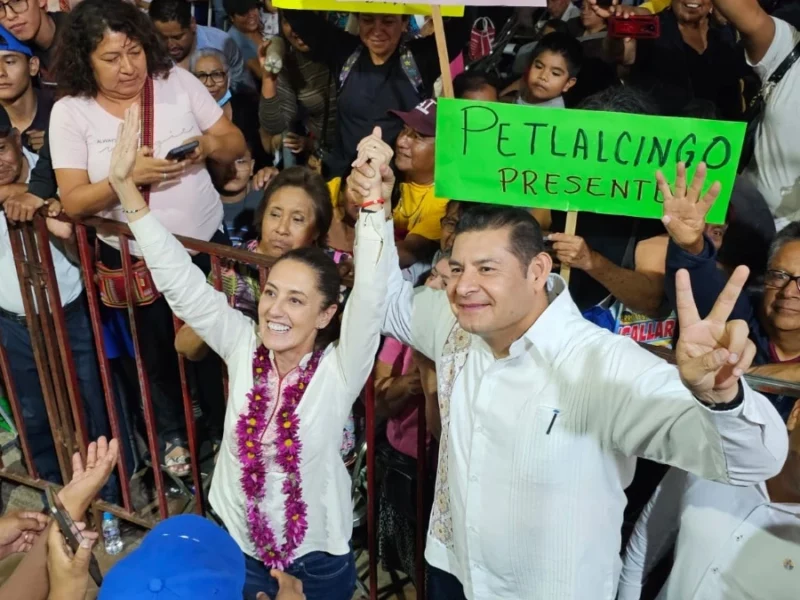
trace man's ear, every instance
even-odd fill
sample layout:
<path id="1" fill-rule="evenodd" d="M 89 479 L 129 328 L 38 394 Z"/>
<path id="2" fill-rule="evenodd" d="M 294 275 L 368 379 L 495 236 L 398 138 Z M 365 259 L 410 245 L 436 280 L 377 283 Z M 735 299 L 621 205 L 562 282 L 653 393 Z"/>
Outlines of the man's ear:
<path id="1" fill-rule="evenodd" d="M 334 317 L 338 309 L 338 305 L 334 303 L 322 311 L 317 318 L 316 328 L 319 330 L 325 329 L 329 324 Z"/>
<path id="2" fill-rule="evenodd" d="M 191 19 L 190 27 L 190 31 L 191 29 L 192 33 L 196 33 L 197 27 L 197 23 L 195 18 L 193 16 Z"/>
<path id="3" fill-rule="evenodd" d="M 33 79 L 39 74 L 40 68 L 40 58 L 34 56 L 29 59 L 29 74 Z"/>
<path id="4" fill-rule="evenodd" d="M 546 252 L 539 252 L 533 259 L 529 265 L 526 275 L 531 282 L 537 292 L 542 291 L 545 287 L 553 266 L 552 257 Z"/>
<path id="5" fill-rule="evenodd" d="M 575 77 L 570 77 L 570 78 L 566 83 L 562 90 L 562 94 L 563 94 L 570 90 L 577 82 L 577 78 Z"/>

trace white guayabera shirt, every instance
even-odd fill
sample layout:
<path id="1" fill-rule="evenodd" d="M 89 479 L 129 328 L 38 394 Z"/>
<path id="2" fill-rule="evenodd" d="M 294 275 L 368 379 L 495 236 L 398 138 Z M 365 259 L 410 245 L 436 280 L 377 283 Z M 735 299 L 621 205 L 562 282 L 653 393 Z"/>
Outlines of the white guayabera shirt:
<path id="1" fill-rule="evenodd" d="M 625 487 L 631 483 L 637 455 L 679 467 L 716 481 L 748 486 L 778 473 L 785 459 L 788 442 L 784 423 L 767 399 L 745 386 L 744 402 L 730 411 L 711 411 L 696 400 L 681 383 L 677 370 L 626 338 L 612 334 L 583 319 L 559 276 L 551 275 L 548 284 L 550 305 L 529 330 L 511 346 L 509 357 L 497 360 L 483 340 L 460 330 L 444 293 L 426 288 L 413 290 L 394 265 L 390 275 L 384 331 L 436 361 L 442 429 L 435 497 L 425 556 L 429 563 L 454 575 L 462 582 L 467 599 L 608 600 L 615 598 L 621 565 L 619 551 Z"/>
<path id="2" fill-rule="evenodd" d="M 771 503 L 765 483 L 747 487 L 732 486 L 705 480 L 673 468 L 665 477 L 637 523 L 627 549 L 619 589 L 619 600 L 638 600 L 647 575 L 677 539 L 675 559 L 670 577 L 658 596 L 658 600 L 796 600 L 800 595 L 800 504 Z"/>

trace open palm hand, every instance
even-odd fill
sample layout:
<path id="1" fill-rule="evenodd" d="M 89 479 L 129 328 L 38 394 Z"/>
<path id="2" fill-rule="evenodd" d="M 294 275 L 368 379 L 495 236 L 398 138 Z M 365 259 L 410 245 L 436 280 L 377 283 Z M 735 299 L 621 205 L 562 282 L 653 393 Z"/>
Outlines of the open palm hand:
<path id="1" fill-rule="evenodd" d="M 110 163 L 109 182 L 113 185 L 117 185 L 132 179 L 139 145 L 140 115 L 140 108 L 137 102 L 126 110 L 124 119 L 118 130 L 117 142 L 113 150 Z"/>
<path id="2" fill-rule="evenodd" d="M 656 172 L 657 183 L 664 199 L 662 221 L 674 242 L 683 249 L 693 254 L 701 253 L 704 246 L 703 233 L 705 228 L 707 214 L 721 191 L 720 182 L 715 182 L 704 195 L 702 192 L 706 178 L 707 170 L 705 163 L 700 163 L 688 188 L 686 184 L 686 167 L 684 163 L 678 162 L 674 192 L 670 187 L 661 171 Z"/>

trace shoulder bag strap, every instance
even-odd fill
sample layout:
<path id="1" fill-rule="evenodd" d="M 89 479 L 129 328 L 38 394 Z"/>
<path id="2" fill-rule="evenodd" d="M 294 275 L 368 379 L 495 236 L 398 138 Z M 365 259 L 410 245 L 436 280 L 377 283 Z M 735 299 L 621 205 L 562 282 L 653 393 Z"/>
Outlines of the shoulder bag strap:
<path id="1" fill-rule="evenodd" d="M 147 77 L 142 93 L 142 102 L 140 136 L 140 147 L 149 147 L 154 150 L 154 89 L 152 77 Z M 141 187 L 141 192 L 146 204 L 149 205 L 150 197 L 151 185 L 146 185 Z"/>
<path id="2" fill-rule="evenodd" d="M 782 79 L 800 57 L 800 41 L 792 50 L 770 76 L 762 87 L 758 95 L 766 102 L 773 89 Z"/>

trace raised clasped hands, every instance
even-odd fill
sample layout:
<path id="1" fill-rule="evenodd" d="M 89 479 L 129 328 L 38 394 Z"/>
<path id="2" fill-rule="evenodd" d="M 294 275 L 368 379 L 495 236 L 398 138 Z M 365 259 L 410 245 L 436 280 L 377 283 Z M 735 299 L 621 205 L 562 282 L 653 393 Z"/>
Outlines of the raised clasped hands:
<path id="1" fill-rule="evenodd" d="M 394 153 L 391 147 L 382 140 L 382 132 L 380 127 L 375 127 L 372 134 L 361 140 L 358 145 L 358 154 L 356 159 L 352 164 L 352 170 L 347 182 L 348 188 L 366 201 L 383 199 L 388 211 L 391 204 L 391 198 L 395 181 L 395 177 L 390 165 Z"/>

